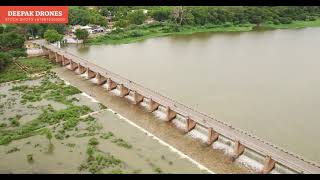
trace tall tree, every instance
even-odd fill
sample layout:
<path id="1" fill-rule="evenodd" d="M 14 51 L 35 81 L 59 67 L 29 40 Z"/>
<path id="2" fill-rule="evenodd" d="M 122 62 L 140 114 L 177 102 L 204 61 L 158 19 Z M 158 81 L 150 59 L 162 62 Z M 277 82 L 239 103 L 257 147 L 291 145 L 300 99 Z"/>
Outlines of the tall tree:
<path id="1" fill-rule="evenodd" d="M 83 40 L 84 44 L 85 43 L 89 35 L 88 31 L 83 29 L 77 29 L 75 33 L 77 39 L 82 40 Z"/>
<path id="2" fill-rule="evenodd" d="M 44 37 L 48 42 L 52 43 L 56 42 L 60 41 L 59 42 L 63 39 L 63 35 L 60 34 L 55 30 L 50 29 L 48 30 L 44 33 Z"/>

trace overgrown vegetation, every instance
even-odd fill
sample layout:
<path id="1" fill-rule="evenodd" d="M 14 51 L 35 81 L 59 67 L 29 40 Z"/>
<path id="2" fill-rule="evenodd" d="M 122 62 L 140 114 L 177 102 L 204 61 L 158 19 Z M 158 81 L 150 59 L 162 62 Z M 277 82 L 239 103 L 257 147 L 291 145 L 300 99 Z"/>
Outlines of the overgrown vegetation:
<path id="1" fill-rule="evenodd" d="M 68 121 L 71 119 L 80 118 L 80 116 L 84 115 L 92 111 L 89 107 L 85 106 L 77 106 L 71 105 L 65 109 L 57 111 L 55 110 L 50 106 L 49 106 L 43 110 L 42 114 L 40 115 L 35 119 L 13 130 L 0 130 L 0 145 L 7 144 L 9 144 L 11 141 L 20 139 L 36 135 L 41 134 L 44 132 L 42 131 L 38 131 L 42 128 L 55 124 Z"/>
<path id="2" fill-rule="evenodd" d="M 45 98 L 49 100 L 53 100 L 67 105 L 71 105 L 73 100 L 74 99 L 68 99 L 68 95 L 69 96 L 81 93 L 81 91 L 74 87 L 69 85 L 67 85 L 61 80 L 57 80 L 55 81 L 51 80 L 51 76 L 47 75 L 41 82 L 41 84 L 37 86 L 25 86 L 27 85 L 15 86 L 9 90 L 13 91 L 17 91 L 22 93 L 22 98 L 21 103 L 24 104 L 28 102 L 34 102 L 39 101 Z"/>
<path id="3" fill-rule="evenodd" d="M 105 153 L 97 149 L 95 146 L 91 145 L 92 141 L 92 139 L 90 139 L 88 143 L 87 154 L 87 160 L 79 166 L 78 170 L 81 171 L 88 171 L 93 174 L 98 174 L 103 173 L 103 170 L 108 170 L 108 172 L 118 173 L 122 173 L 123 172 L 119 169 L 123 167 L 123 162 L 112 155 L 108 153 Z"/>
<path id="4" fill-rule="evenodd" d="M 0 70 L 0 83 L 12 81 L 17 80 L 27 80 L 28 78 L 28 74 L 31 74 L 45 72 L 49 70 L 54 66 L 51 62 L 44 58 L 38 57 L 34 57 L 32 58 L 21 58 L 17 59 L 17 61 L 28 68 L 27 73 L 19 68 L 17 65 L 10 60 L 10 61 L 7 65 L 3 70 Z"/>

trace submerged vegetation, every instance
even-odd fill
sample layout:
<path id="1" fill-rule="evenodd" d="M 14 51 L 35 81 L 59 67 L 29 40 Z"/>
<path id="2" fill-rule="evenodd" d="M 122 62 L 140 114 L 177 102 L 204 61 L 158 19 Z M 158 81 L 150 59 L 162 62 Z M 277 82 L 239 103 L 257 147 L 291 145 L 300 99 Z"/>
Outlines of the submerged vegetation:
<path id="1" fill-rule="evenodd" d="M 72 119 L 80 118 L 80 116 L 88 113 L 91 112 L 90 108 L 86 106 L 71 106 L 65 109 L 57 111 L 52 108 L 53 107 L 48 106 L 47 108 L 43 109 L 43 113 L 39 115 L 39 117 L 30 122 L 29 122 L 15 130 L 0 130 L 0 145 L 7 144 L 9 144 L 11 141 L 20 139 L 36 135 L 43 134 L 43 133 L 46 129 L 41 130 L 42 128 L 62 122 L 64 122 L 68 121 Z"/>
<path id="2" fill-rule="evenodd" d="M 108 153 L 104 153 L 103 151 L 98 150 L 96 146 L 94 145 L 97 145 L 97 140 L 93 138 L 91 138 L 88 143 L 87 153 L 87 157 L 86 162 L 82 163 L 77 170 L 82 171 L 88 171 L 93 174 L 98 174 L 103 173 L 103 170 L 110 169 L 108 173 L 117 172 L 121 172 L 118 170 L 124 166 L 123 162 L 112 155 Z"/>
<path id="3" fill-rule="evenodd" d="M 11 91 L 17 91 L 22 93 L 22 99 L 21 103 L 33 102 L 40 101 L 45 98 L 49 100 L 53 100 L 67 105 L 71 105 L 73 100 L 74 99 L 68 99 L 67 97 L 72 95 L 79 94 L 81 91 L 76 88 L 72 86 L 68 85 L 65 84 L 64 81 L 59 81 L 53 82 L 49 79 L 52 78 L 48 75 L 42 80 L 40 85 L 38 86 L 31 86 L 31 87 L 24 85 L 12 87 Z"/>

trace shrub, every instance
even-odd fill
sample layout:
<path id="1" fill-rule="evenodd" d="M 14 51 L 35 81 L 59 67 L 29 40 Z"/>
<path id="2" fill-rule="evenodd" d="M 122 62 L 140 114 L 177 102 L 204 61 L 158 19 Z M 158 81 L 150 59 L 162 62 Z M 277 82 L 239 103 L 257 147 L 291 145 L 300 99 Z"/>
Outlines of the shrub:
<path id="1" fill-rule="evenodd" d="M 96 139 L 98 138 L 94 138 L 94 137 L 89 140 L 89 145 L 90 145 L 94 146 L 99 144 L 98 140 Z"/>

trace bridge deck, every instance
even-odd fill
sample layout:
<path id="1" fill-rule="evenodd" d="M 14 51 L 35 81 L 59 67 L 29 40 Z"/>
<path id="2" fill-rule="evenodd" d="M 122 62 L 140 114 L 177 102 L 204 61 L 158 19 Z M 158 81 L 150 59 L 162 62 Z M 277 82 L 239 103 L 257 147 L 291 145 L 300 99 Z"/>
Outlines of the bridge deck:
<path id="1" fill-rule="evenodd" d="M 75 62 L 80 64 L 85 67 L 87 67 L 93 71 L 99 73 L 105 77 L 109 77 L 118 84 L 122 84 L 126 87 L 133 91 L 135 91 L 147 98 L 152 98 L 152 100 L 164 106 L 168 106 L 172 110 L 181 115 L 190 118 L 199 124 L 204 126 L 208 128 L 211 127 L 218 133 L 235 141 L 237 140 L 247 148 L 259 153 L 265 156 L 271 156 L 276 162 L 281 164 L 294 170 L 303 173 L 320 173 L 320 165 L 314 162 L 306 161 L 301 157 L 295 154 L 288 152 L 283 149 L 276 146 L 242 130 L 235 128 L 228 124 L 218 120 L 198 111 L 193 109 L 174 100 L 168 97 L 164 96 L 157 92 L 142 86 L 121 76 L 117 74 L 107 70 L 84 59 L 65 51 L 61 50 L 54 46 L 45 44 L 41 41 L 37 41 L 38 44 L 69 59 Z"/>

